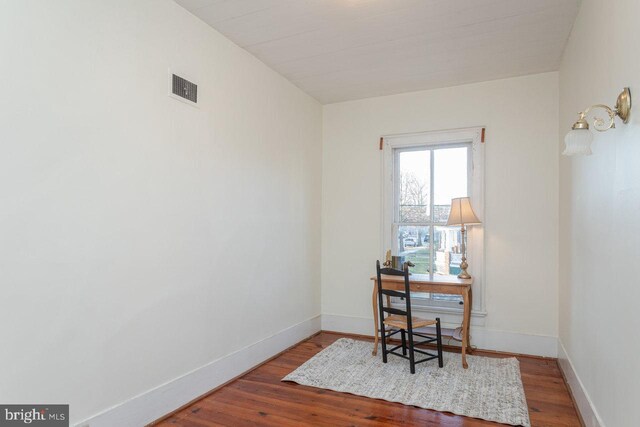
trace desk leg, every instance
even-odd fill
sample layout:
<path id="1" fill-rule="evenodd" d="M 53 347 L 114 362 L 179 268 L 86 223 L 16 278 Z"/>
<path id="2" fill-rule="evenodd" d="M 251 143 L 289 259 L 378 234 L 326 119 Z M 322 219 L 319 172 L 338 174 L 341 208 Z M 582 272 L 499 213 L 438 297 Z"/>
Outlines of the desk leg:
<path id="1" fill-rule="evenodd" d="M 466 360 L 466 352 L 469 345 L 469 333 L 470 319 L 471 305 L 470 290 L 468 289 L 464 292 L 463 296 L 464 312 L 463 316 L 462 333 L 462 362 L 463 368 L 468 369 L 468 364 Z"/>
<path id="2" fill-rule="evenodd" d="M 372 353 L 373 357 L 377 355 L 378 344 L 379 338 L 377 322 L 379 321 L 378 317 L 378 313 L 377 298 L 378 300 L 377 291 L 377 284 L 378 283 L 374 282 L 372 297 L 373 320 L 374 324 L 374 345 Z"/>

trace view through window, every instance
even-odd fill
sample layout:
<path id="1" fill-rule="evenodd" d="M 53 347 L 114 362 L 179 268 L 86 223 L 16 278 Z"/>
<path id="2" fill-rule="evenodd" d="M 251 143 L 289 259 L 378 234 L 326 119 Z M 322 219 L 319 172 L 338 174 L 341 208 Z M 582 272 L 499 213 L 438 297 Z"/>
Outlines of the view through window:
<path id="1" fill-rule="evenodd" d="M 395 190 L 395 220 L 393 225 L 395 253 L 414 263 L 411 273 L 442 275 L 457 275 L 460 271 L 459 265 L 461 261 L 461 238 L 460 227 L 446 227 L 452 198 L 469 196 L 470 156 L 471 143 L 454 145 L 414 147 L 394 150 L 395 174 L 394 180 Z M 459 302 L 459 296 L 435 294 L 430 295 L 416 294 L 416 296 L 438 301 Z"/>

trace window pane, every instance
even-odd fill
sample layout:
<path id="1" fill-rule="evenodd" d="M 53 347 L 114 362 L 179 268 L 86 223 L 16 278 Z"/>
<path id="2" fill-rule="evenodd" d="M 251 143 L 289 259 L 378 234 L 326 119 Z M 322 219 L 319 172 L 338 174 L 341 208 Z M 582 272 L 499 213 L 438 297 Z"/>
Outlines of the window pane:
<path id="1" fill-rule="evenodd" d="M 405 226 L 400 226 L 398 232 L 398 255 L 405 257 L 405 261 L 410 261 L 416 266 L 411 268 L 411 273 L 428 274 L 430 267 L 430 254 L 429 250 L 430 244 L 429 227 Z"/>
<path id="2" fill-rule="evenodd" d="M 460 227 L 434 227 L 434 245 L 435 259 L 434 266 L 435 274 L 450 275 L 457 275 L 460 271 L 459 267 L 461 260 L 461 238 Z"/>
<path id="3" fill-rule="evenodd" d="M 413 223 L 428 222 L 430 219 L 430 151 L 425 150 L 421 151 L 405 151 L 399 153 L 399 197 L 398 201 L 399 215 L 399 222 L 408 223 Z"/>
<path id="4" fill-rule="evenodd" d="M 468 180 L 467 176 L 468 164 L 468 147 L 459 147 L 457 148 L 439 149 L 434 151 L 434 222 L 439 223 L 446 223 L 449 215 L 451 198 L 464 197 L 468 196 Z"/>
<path id="5" fill-rule="evenodd" d="M 461 236 L 460 227 L 434 227 L 434 249 L 435 255 L 434 268 L 435 274 L 450 275 L 456 275 L 460 273 L 461 251 Z M 448 301 L 460 301 L 461 297 L 456 295 L 434 294 L 432 296 L 433 300 Z"/>

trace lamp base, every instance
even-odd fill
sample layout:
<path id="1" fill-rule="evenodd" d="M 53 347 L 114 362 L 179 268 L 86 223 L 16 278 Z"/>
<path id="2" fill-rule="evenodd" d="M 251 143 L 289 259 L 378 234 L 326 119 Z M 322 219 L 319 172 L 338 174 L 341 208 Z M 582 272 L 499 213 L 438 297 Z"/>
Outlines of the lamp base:
<path id="1" fill-rule="evenodd" d="M 460 266 L 461 271 L 458 275 L 457 277 L 461 279 L 470 279 L 471 277 L 467 271 L 468 265 L 466 261 L 466 257 L 462 257 L 462 260 Z"/>

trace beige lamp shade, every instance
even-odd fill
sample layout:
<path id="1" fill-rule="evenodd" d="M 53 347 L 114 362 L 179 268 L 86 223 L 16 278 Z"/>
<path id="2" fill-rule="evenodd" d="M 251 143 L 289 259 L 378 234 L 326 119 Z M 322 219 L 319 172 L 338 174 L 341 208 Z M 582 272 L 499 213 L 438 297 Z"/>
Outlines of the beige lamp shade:
<path id="1" fill-rule="evenodd" d="M 452 199 L 450 214 L 447 223 L 448 226 L 461 225 L 479 224 L 482 222 L 477 217 L 472 209 L 469 197 L 464 197 Z"/>

